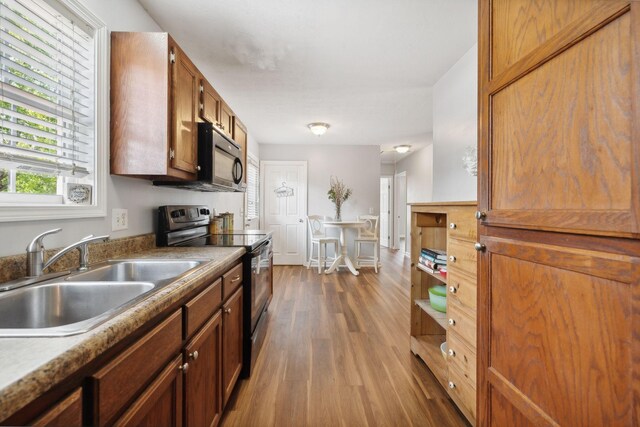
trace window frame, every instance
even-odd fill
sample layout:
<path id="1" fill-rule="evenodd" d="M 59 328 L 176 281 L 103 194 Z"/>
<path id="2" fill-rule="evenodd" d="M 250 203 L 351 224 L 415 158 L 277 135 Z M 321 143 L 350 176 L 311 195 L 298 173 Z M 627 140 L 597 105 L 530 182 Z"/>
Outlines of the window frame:
<path id="1" fill-rule="evenodd" d="M 107 212 L 107 180 L 109 136 L 109 80 L 110 82 L 108 31 L 105 23 L 97 17 L 87 8 L 76 0 L 56 0 L 60 5 L 64 6 L 73 17 L 80 20 L 94 31 L 95 58 L 95 129 L 94 133 L 95 145 L 95 181 L 93 189 L 95 193 L 95 204 L 89 205 L 72 205 L 68 204 L 54 205 L 37 202 L 27 202 L 14 205 L 0 204 L 0 222 L 9 222 L 43 220 L 73 219 L 105 217 Z"/>
<path id="2" fill-rule="evenodd" d="M 257 169 L 256 184 L 257 182 L 256 195 L 256 204 L 257 202 L 256 217 L 249 217 L 249 193 L 247 187 L 245 202 L 246 221 L 260 219 L 260 169 L 260 163 L 257 157 L 256 157 L 251 153 L 247 153 L 247 166 L 246 164 L 247 172 L 247 186 L 248 184 L 248 175 L 249 163 L 252 163 Z"/>

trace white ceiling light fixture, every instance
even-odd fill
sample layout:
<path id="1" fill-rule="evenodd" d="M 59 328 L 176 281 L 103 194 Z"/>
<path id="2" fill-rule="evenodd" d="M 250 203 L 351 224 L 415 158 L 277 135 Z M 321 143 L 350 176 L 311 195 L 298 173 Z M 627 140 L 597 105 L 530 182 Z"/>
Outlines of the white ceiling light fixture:
<path id="1" fill-rule="evenodd" d="M 412 145 L 397 145 L 399 146 L 394 146 L 395 151 L 401 154 L 407 153 L 410 150 L 411 146 Z"/>
<path id="2" fill-rule="evenodd" d="M 328 129 L 331 126 L 327 123 L 319 122 L 314 122 L 316 123 L 311 123 L 307 125 L 307 126 L 314 135 L 320 136 L 326 133 Z"/>

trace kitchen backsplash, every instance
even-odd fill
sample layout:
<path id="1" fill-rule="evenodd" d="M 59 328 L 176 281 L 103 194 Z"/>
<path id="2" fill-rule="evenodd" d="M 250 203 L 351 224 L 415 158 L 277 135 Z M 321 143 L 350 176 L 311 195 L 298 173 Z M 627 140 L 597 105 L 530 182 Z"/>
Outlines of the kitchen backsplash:
<path id="1" fill-rule="evenodd" d="M 118 257 L 122 257 L 155 247 L 155 234 L 151 233 L 135 236 L 131 236 L 123 238 L 110 240 L 106 242 L 95 243 L 89 245 L 89 263 L 94 264 Z M 19 254 L 0 258 L 0 283 L 24 277 L 26 274 L 26 254 Z M 75 250 L 65 255 L 53 265 L 47 269 L 45 273 L 69 270 L 77 268 L 79 264 L 79 252 Z M 62 248 L 45 250 L 45 260 L 47 260 Z"/>

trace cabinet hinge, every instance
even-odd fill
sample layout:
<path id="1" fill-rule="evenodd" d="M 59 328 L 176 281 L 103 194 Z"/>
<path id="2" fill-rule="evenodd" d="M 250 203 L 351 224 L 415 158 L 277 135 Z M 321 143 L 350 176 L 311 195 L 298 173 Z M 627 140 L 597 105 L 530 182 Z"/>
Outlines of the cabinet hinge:
<path id="1" fill-rule="evenodd" d="M 200 105 L 200 110 L 204 110 L 204 106 L 203 103 L 198 104 Z"/>
<path id="2" fill-rule="evenodd" d="M 175 63 L 176 61 L 176 57 L 174 51 L 170 51 L 170 63 Z"/>
<path id="3" fill-rule="evenodd" d="M 175 157 L 175 153 L 174 149 L 171 148 L 169 152 L 169 157 L 170 159 L 174 159 Z"/>
<path id="4" fill-rule="evenodd" d="M 204 92 L 204 88 L 203 85 L 200 85 L 200 92 L 203 93 Z"/>

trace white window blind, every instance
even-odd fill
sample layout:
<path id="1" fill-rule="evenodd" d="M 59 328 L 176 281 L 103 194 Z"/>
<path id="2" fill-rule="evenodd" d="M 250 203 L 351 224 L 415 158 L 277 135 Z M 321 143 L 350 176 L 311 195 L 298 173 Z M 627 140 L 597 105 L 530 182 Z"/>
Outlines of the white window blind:
<path id="1" fill-rule="evenodd" d="M 21 174 L 66 178 L 57 181 L 55 195 L 65 192 L 63 183 L 71 182 L 93 185 L 96 165 L 95 110 L 95 59 L 93 31 L 54 0 L 0 0 L 0 159 L 0 171 L 9 177 Z M 3 191 L 16 192 L 15 184 L 6 184 Z M 35 193 L 42 192 L 37 188 L 33 191 L 23 191 Z M 3 184 L 0 180 L 0 191 Z"/>
<path id="2" fill-rule="evenodd" d="M 251 157 L 248 157 L 247 174 L 247 219 L 253 219 L 259 217 L 259 200 L 258 196 L 259 192 L 259 167 L 257 161 Z"/>

